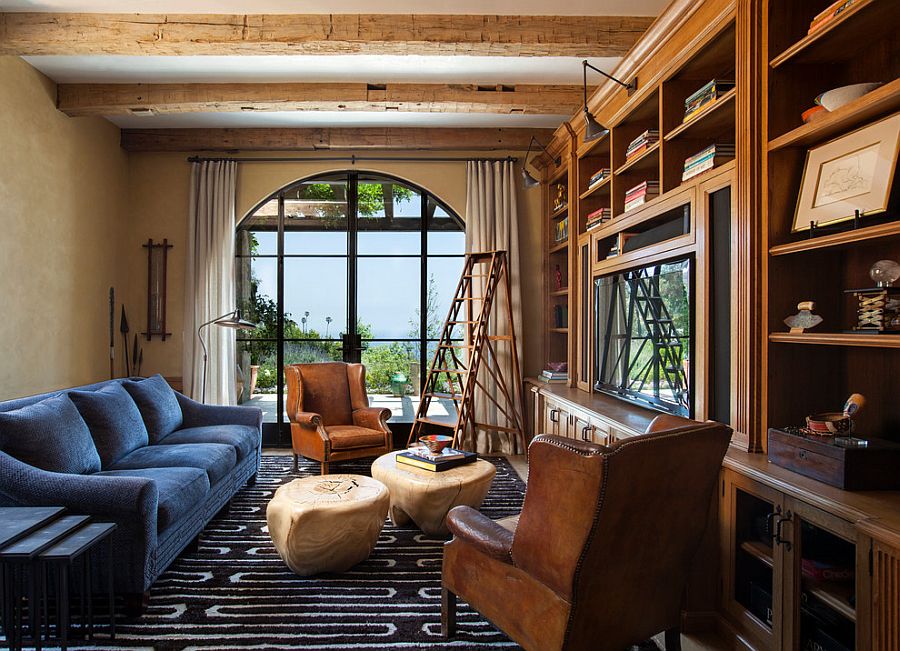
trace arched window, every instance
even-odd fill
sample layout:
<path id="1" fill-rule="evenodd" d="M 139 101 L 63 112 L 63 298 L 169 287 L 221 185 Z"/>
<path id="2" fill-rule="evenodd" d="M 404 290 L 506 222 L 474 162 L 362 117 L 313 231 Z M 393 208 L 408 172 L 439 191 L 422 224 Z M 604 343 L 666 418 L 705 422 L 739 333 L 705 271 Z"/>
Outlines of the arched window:
<path id="1" fill-rule="evenodd" d="M 264 408 L 267 443 L 287 442 L 282 366 L 286 364 L 331 360 L 362 361 L 367 366 L 367 387 L 372 403 L 392 408 L 395 423 L 413 420 L 420 387 L 459 278 L 464 256 L 464 223 L 448 206 L 422 188 L 386 175 L 353 170 L 304 179 L 279 190 L 252 210 L 237 228 L 237 303 L 248 317 L 261 325 L 255 332 L 238 332 L 238 361 L 244 382 L 243 403 L 249 402 L 251 385 L 255 383 L 252 402 Z"/>

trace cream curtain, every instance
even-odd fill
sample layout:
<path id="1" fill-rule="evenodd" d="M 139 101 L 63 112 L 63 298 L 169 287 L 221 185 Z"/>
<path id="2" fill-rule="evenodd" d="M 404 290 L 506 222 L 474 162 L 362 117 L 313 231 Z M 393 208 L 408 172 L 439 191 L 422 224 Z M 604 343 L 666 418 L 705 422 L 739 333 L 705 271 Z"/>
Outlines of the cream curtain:
<path id="1" fill-rule="evenodd" d="M 198 326 L 235 309 L 234 266 L 235 211 L 237 164 L 233 161 L 203 161 L 192 163 L 192 169 L 189 223 L 185 281 L 183 377 L 185 393 L 198 401 L 201 396 L 204 371 L 203 355 L 198 333 Z M 203 336 L 209 350 L 206 377 L 206 403 L 211 404 L 235 404 L 235 330 L 212 325 L 203 328 Z"/>
<path id="2" fill-rule="evenodd" d="M 513 160 L 501 161 L 468 161 L 467 166 L 466 251 L 470 253 L 495 250 L 507 250 L 512 294 L 512 311 L 521 361 L 521 300 L 516 198 L 516 177 Z M 523 454 L 522 442 L 507 433 L 488 430 L 466 433 L 465 447 L 483 454 Z M 507 426 L 511 424 L 490 400 L 476 395 L 476 418 L 478 422 Z M 514 387 L 511 348 L 508 344 L 496 342 L 497 360 L 509 391 L 515 390 L 521 399 L 522 386 Z M 506 315 L 506 292 L 499 292 L 489 324 L 491 335 L 508 335 L 511 330 L 507 319 L 498 317 Z M 480 374 L 478 379 L 490 390 L 495 391 L 494 397 L 501 405 L 506 402 L 494 383 Z M 519 415 L 524 424 L 525 413 Z"/>

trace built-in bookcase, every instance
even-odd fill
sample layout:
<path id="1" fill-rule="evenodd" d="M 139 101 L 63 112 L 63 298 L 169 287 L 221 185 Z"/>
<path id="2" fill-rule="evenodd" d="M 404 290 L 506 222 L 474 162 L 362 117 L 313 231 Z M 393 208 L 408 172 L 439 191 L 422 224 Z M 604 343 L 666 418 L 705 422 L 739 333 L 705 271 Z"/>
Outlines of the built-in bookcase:
<path id="1" fill-rule="evenodd" d="M 891 379 L 900 367 L 900 334 L 852 334 L 856 307 L 843 290 L 873 286 L 867 272 L 878 259 L 897 259 L 900 248 L 900 219 L 895 205 L 885 214 L 864 217 L 858 229 L 848 223 L 811 238 L 809 231 L 790 232 L 808 150 L 900 110 L 900 55 L 896 35 L 896 4 L 874 0 L 858 0 L 822 28 L 808 34 L 811 20 L 832 3 L 825 1 L 767 2 L 767 50 L 764 54 L 768 91 L 766 152 L 768 173 L 766 183 L 767 289 L 768 361 L 767 418 L 769 427 L 802 424 L 809 413 L 838 410 L 851 392 L 864 394 L 868 402 L 856 420 L 857 431 L 862 437 L 900 437 L 900 405 Z M 813 105 L 816 96 L 837 86 L 878 81 L 883 86 L 806 125 L 800 115 Z M 796 312 L 798 301 L 815 300 L 817 313 L 825 319 L 821 325 L 801 334 L 790 334 L 782 319 Z M 801 382 L 796 370 L 803 369 Z"/>

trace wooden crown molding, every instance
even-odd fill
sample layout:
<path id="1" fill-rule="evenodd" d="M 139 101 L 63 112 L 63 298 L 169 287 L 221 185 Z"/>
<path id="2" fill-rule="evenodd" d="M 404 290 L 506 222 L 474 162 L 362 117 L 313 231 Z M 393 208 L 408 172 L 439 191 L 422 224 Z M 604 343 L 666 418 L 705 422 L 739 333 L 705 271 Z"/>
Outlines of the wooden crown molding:
<path id="1" fill-rule="evenodd" d="M 229 83 L 225 84 L 59 84 L 58 89 L 58 108 L 69 116 L 104 116 L 151 112 L 160 114 L 198 112 L 307 111 L 366 111 L 370 112 L 401 111 L 456 113 L 533 114 L 553 115 L 565 114 L 581 101 L 582 89 L 578 86 L 535 85 L 495 86 L 452 84 L 393 84 L 377 85 L 361 83 Z"/>
<path id="2" fill-rule="evenodd" d="M 551 16 L 332 14 L 313 15 L 297 14 L 271 15 L 30 13 L 29 13 L 0 13 L 0 55 L 252 55 L 349 54 L 440 55 L 616 57 L 626 54 L 654 20 L 647 16 Z"/>
<path id="3" fill-rule="evenodd" d="M 122 129 L 121 134 L 121 148 L 131 152 L 225 152 L 248 151 L 339 151 L 362 150 L 479 151 L 526 151 L 532 136 L 546 142 L 552 132 L 548 129 L 460 128 L 395 128 L 234 129 Z"/>

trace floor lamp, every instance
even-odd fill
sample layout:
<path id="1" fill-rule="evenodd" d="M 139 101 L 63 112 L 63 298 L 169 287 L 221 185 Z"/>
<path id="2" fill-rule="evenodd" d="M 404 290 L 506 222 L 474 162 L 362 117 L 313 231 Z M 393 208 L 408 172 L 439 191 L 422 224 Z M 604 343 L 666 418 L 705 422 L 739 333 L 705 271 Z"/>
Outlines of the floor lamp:
<path id="1" fill-rule="evenodd" d="M 201 346 L 203 354 L 203 366 L 201 396 L 201 403 L 205 404 L 206 383 L 208 364 L 208 350 L 205 342 L 203 338 L 203 329 L 211 325 L 240 330 L 255 330 L 257 326 L 253 323 L 242 318 L 240 310 L 236 309 L 208 321 L 199 326 L 197 333 Z"/>

